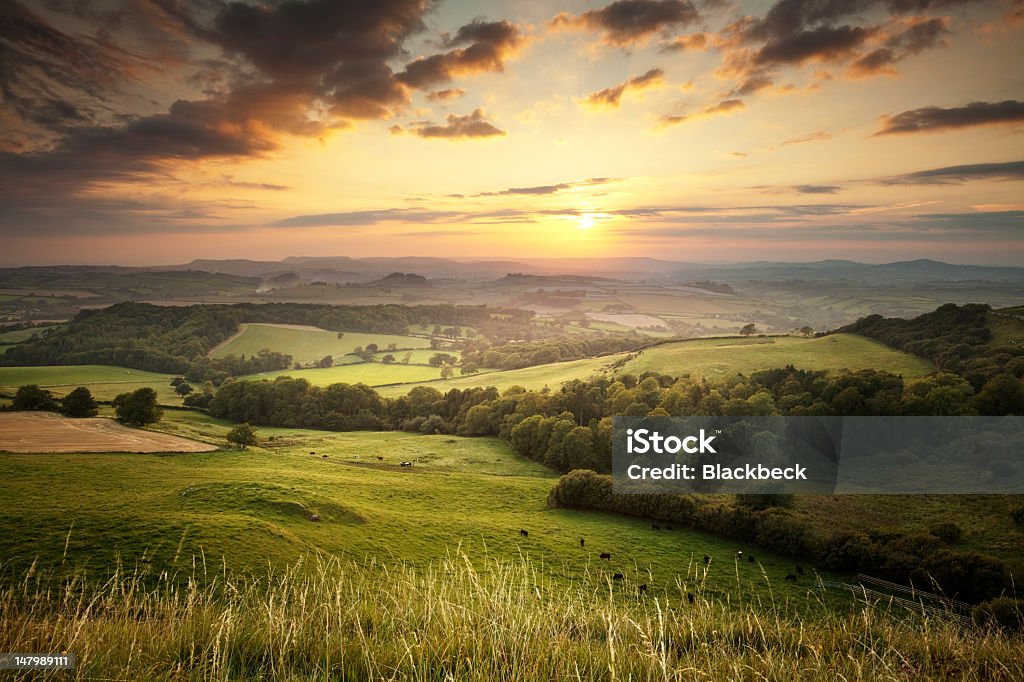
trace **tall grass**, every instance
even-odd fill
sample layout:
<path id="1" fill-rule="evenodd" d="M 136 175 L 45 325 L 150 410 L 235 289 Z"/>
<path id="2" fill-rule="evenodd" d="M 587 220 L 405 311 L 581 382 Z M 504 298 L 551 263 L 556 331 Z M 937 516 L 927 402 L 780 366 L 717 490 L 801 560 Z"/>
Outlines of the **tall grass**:
<path id="1" fill-rule="evenodd" d="M 908 613 L 901 616 L 864 604 L 847 611 L 798 608 L 792 603 L 741 603 L 707 594 L 701 587 L 702 566 L 691 569 L 672 586 L 652 586 L 642 595 L 634 582 L 608 581 L 598 568 L 571 582 L 532 560 L 473 562 L 460 552 L 428 567 L 311 556 L 284 570 L 247 575 L 208 571 L 200 560 L 186 577 L 117 570 L 105 580 L 37 572 L 0 576 L 0 652 L 74 652 L 79 662 L 72 679 L 109 680 L 812 680 L 1024 679 L 1024 641 L 1003 634 Z"/>

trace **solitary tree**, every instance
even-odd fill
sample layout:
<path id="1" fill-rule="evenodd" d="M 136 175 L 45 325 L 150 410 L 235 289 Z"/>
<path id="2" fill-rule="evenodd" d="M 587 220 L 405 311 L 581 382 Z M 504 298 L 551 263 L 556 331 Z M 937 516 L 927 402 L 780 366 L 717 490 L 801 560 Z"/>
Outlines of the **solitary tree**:
<path id="1" fill-rule="evenodd" d="M 327 368 L 332 367 L 334 363 L 333 356 L 329 355 L 322 357 L 318 362 L 318 367 L 323 368 Z"/>
<path id="2" fill-rule="evenodd" d="M 476 374 L 475 373 L 479 372 L 479 368 L 477 364 L 471 362 L 463 365 L 460 371 L 462 375 Z"/>
<path id="3" fill-rule="evenodd" d="M 248 446 L 257 444 L 258 440 L 256 434 L 256 429 L 248 423 L 244 423 L 236 426 L 229 431 L 226 437 L 228 442 L 236 446 L 240 449 L 245 450 Z"/>
<path id="4" fill-rule="evenodd" d="M 182 382 L 175 386 L 175 392 L 180 396 L 184 397 L 192 393 L 193 389 L 191 385 L 186 382 Z"/>
<path id="5" fill-rule="evenodd" d="M 448 379 L 452 377 L 454 373 L 454 369 L 453 365 L 447 363 L 442 366 L 441 371 L 441 379 Z"/>
<path id="6" fill-rule="evenodd" d="M 753 335 L 757 331 L 756 327 L 754 323 L 748 323 L 741 328 L 740 333 L 743 336 L 748 336 Z"/>
<path id="7" fill-rule="evenodd" d="M 385 355 L 384 355 L 382 359 L 382 362 L 386 364 L 390 364 L 395 362 L 395 358 L 393 354 L 389 353 Z"/>
<path id="8" fill-rule="evenodd" d="M 56 411 L 58 406 L 51 392 L 41 388 L 37 385 L 26 385 L 19 388 L 14 398 L 12 406 L 14 410 Z"/>
<path id="9" fill-rule="evenodd" d="M 130 393 L 122 393 L 114 398 L 113 404 L 118 419 L 124 423 L 138 426 L 142 426 L 157 422 L 162 418 L 162 411 L 157 402 L 157 393 L 151 388 L 145 387 Z"/>
<path id="10" fill-rule="evenodd" d="M 98 404 L 87 387 L 78 387 L 62 398 L 62 411 L 66 416 L 80 418 L 95 416 L 98 412 Z"/>

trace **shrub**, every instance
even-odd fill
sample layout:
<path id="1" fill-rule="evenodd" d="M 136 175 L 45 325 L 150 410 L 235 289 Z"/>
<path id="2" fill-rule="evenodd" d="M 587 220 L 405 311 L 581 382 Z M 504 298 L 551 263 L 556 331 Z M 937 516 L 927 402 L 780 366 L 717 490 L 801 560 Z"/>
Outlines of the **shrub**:
<path id="1" fill-rule="evenodd" d="M 98 404 L 87 387 L 77 387 L 62 399 L 62 411 L 66 416 L 78 418 L 93 417 L 98 413 Z"/>
<path id="2" fill-rule="evenodd" d="M 255 445 L 258 441 L 256 434 L 256 429 L 248 423 L 244 423 L 236 426 L 230 430 L 226 436 L 227 441 L 232 444 L 243 450 L 251 445 Z"/>
<path id="3" fill-rule="evenodd" d="M 976 623 L 983 626 L 994 625 L 1012 631 L 1020 631 L 1024 625 L 1024 600 L 1007 597 L 998 597 L 984 602 L 973 609 L 973 618 Z"/>
<path id="4" fill-rule="evenodd" d="M 953 522 L 937 522 L 929 525 L 929 533 L 948 544 L 954 544 L 962 538 L 963 534 L 962 528 Z"/>

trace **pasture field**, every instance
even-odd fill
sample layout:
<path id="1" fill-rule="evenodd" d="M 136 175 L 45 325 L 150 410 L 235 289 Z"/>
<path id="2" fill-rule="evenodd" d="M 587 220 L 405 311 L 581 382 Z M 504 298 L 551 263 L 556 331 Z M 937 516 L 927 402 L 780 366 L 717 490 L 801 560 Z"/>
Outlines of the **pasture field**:
<path id="1" fill-rule="evenodd" d="M 382 386 L 378 390 L 383 396 L 394 397 L 405 394 L 413 387 L 418 385 L 434 387 L 443 392 L 456 388 L 462 389 L 493 386 L 502 391 L 513 386 L 520 386 L 527 389 L 540 390 L 546 387 L 556 391 L 563 383 L 575 379 L 583 379 L 606 372 L 610 364 L 620 357 L 620 355 L 609 356 L 553 363 L 513 370 L 495 371 L 444 380 L 422 381 L 418 383 L 398 386 Z"/>
<path id="2" fill-rule="evenodd" d="M 36 334 L 52 328 L 57 325 L 43 325 L 14 331 L 0 332 L 0 345 L 10 345 L 20 343 L 27 340 Z"/>
<path id="3" fill-rule="evenodd" d="M 382 349 L 393 343 L 403 349 L 429 348 L 430 339 L 412 336 L 345 332 L 341 339 L 337 339 L 337 333 L 313 327 L 295 325 L 261 324 L 242 324 L 239 332 L 210 351 L 210 356 L 216 358 L 232 355 L 252 356 L 264 349 L 290 354 L 296 362 L 305 363 L 317 361 L 326 356 L 332 355 L 336 364 L 359 361 L 353 356 L 345 356 L 356 348 L 375 343 Z"/>
<path id="4" fill-rule="evenodd" d="M 638 375 L 648 370 L 673 375 L 689 374 L 695 378 L 717 379 L 738 373 L 748 374 L 754 371 L 791 365 L 801 369 L 833 371 L 867 369 L 885 370 L 909 378 L 917 378 L 934 371 L 934 367 L 926 360 L 891 348 L 879 342 L 852 334 L 837 334 L 819 338 L 806 338 L 786 336 L 716 339 L 697 339 L 659 345 L 642 351 L 639 356 L 625 364 L 620 371 Z"/>
<path id="5" fill-rule="evenodd" d="M 907 378 L 922 377 L 935 369 L 928 361 L 896 350 L 868 338 L 847 334 L 839 334 L 815 339 L 787 336 L 695 339 L 656 345 L 637 353 L 626 353 L 442 380 L 429 381 L 421 384 L 434 387 L 443 392 L 455 388 L 496 386 L 500 391 L 516 385 L 536 390 L 546 387 L 555 390 L 567 381 L 604 374 L 613 375 L 628 373 L 639 375 L 647 371 L 679 376 L 684 374 L 715 379 L 741 372 L 748 374 L 754 371 L 793 365 L 800 369 L 833 371 L 877 368 L 903 374 Z M 389 386 L 381 389 L 382 394 L 392 397 L 406 393 L 412 386 Z"/>
<path id="6" fill-rule="evenodd" d="M 57 396 L 63 396 L 79 386 L 87 386 L 97 400 L 110 401 L 118 394 L 136 390 L 143 387 L 153 388 L 157 393 L 160 404 L 180 405 L 181 400 L 169 383 L 174 376 L 114 366 L 98 365 L 74 365 L 67 366 L 0 367 L 0 393 L 14 394 L 20 386 L 34 384 L 51 391 Z"/>
<path id="7" fill-rule="evenodd" d="M 377 362 L 359 362 L 326 368 L 295 370 L 284 370 L 246 375 L 245 380 L 273 379 L 279 376 L 289 376 L 306 379 L 314 386 L 326 386 L 334 383 L 365 384 L 369 386 L 379 386 L 427 381 L 440 377 L 441 369 L 425 365 L 403 364 L 399 362 L 388 364 Z"/>
<path id="8" fill-rule="evenodd" d="M 165 433 L 129 428 L 109 418 L 66 418 L 49 412 L 12 412 L 0 414 L 0 451 L 24 453 L 113 452 L 151 453 L 158 452 L 204 452 L 218 449 L 215 445 L 187 439 Z"/>

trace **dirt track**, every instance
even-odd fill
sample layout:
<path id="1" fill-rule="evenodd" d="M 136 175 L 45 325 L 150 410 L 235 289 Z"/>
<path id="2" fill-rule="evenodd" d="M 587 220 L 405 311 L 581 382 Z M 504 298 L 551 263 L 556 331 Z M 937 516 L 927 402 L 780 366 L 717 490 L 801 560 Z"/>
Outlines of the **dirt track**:
<path id="1" fill-rule="evenodd" d="M 15 412 L 11 413 L 0 413 L 0 450 L 22 453 L 136 452 L 141 453 L 170 452 L 204 452 L 216 450 L 216 446 L 172 435 L 125 427 L 112 419 L 102 418 L 71 419 L 50 413 L 38 412 Z"/>

